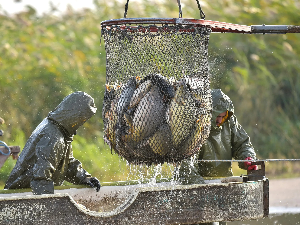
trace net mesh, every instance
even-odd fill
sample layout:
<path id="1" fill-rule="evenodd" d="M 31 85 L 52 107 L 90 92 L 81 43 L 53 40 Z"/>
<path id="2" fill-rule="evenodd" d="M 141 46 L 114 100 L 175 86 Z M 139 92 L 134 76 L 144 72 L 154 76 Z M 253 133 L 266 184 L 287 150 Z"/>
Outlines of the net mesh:
<path id="1" fill-rule="evenodd" d="M 211 103 L 210 84 L 208 70 L 208 45 L 210 28 L 191 25 L 152 25 L 128 26 L 112 25 L 102 27 L 102 35 L 104 39 L 106 52 L 106 86 L 104 96 L 102 115 L 104 124 L 104 140 L 116 153 L 123 157 L 130 163 L 138 164 L 142 163 L 153 164 L 168 162 L 177 162 L 189 157 L 198 152 L 209 134 L 211 121 Z"/>

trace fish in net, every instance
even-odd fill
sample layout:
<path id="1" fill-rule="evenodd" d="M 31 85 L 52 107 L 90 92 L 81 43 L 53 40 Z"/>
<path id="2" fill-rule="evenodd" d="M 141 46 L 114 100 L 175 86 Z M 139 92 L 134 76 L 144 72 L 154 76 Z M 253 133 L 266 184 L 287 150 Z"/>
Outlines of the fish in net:
<path id="1" fill-rule="evenodd" d="M 154 164 L 168 162 L 177 162 L 190 157 L 199 151 L 209 134 L 211 122 L 211 104 L 210 83 L 208 71 L 207 53 L 210 28 L 192 25 L 165 25 L 159 26 L 151 25 L 147 26 L 143 25 L 135 26 L 114 25 L 101 27 L 105 43 L 106 55 L 106 81 L 102 113 L 104 125 L 104 140 L 116 153 L 123 157 L 130 163 Z"/>

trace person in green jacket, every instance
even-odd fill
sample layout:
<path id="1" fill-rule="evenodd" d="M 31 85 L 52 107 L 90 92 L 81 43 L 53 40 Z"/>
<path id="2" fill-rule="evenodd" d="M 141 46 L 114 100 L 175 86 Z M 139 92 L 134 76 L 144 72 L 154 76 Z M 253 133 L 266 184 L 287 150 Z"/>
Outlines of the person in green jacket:
<path id="1" fill-rule="evenodd" d="M 211 91 L 212 99 L 212 118 L 210 134 L 208 138 L 199 151 L 196 156 L 196 160 L 229 160 L 233 159 L 240 160 L 252 160 L 256 159 L 256 153 L 250 141 L 250 138 L 246 132 L 239 123 L 234 113 L 234 107 L 232 102 L 228 96 L 223 93 L 220 89 L 214 89 Z M 183 160 L 179 169 L 179 181 L 183 184 L 190 184 L 205 183 L 203 177 L 224 177 L 233 176 L 232 167 L 231 162 L 222 162 L 218 161 L 204 162 L 199 161 L 193 163 L 193 160 Z M 257 170 L 257 165 L 251 165 L 251 162 L 245 161 L 247 162 L 239 162 L 239 167 L 243 169 L 253 170 Z M 213 222 L 211 223 L 202 223 L 209 225 L 225 225 L 227 222 Z"/>
<path id="2" fill-rule="evenodd" d="M 96 113 L 96 109 L 93 98 L 84 92 L 74 92 L 63 99 L 63 100 L 35 129 L 28 140 L 19 158 L 8 179 L 4 188 L 7 189 L 32 188 L 33 194 L 54 194 L 54 185 L 61 185 L 65 180 L 74 184 L 85 184 L 95 188 L 98 192 L 100 188 L 100 183 L 97 178 L 92 177 L 87 171 L 82 168 L 81 162 L 73 157 L 71 142 L 73 141 L 73 137 L 76 133 L 77 129 L 81 126 Z"/>
<path id="3" fill-rule="evenodd" d="M 228 96 L 223 93 L 220 89 L 214 89 L 211 91 L 212 99 L 212 120 L 210 133 L 208 138 L 199 151 L 196 156 L 196 160 L 229 160 L 233 159 L 240 160 L 252 160 L 256 159 L 256 153 L 250 141 L 250 138 L 246 132 L 239 123 L 234 113 L 234 107 L 232 102 Z M 232 162 L 226 162 L 215 161 L 207 162 L 201 162 L 191 164 L 190 160 L 186 160 L 181 163 L 179 171 L 180 182 L 184 184 L 200 183 L 204 183 L 203 177 L 224 177 L 233 176 L 232 169 Z M 251 162 L 239 162 L 239 167 L 243 169 L 256 170 L 258 166 L 254 165 L 251 165 Z"/>

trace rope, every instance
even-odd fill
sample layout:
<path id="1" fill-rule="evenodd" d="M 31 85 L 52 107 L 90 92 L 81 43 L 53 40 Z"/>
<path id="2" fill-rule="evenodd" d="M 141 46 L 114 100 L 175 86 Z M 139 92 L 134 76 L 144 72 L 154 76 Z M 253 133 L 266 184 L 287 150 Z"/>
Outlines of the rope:
<path id="1" fill-rule="evenodd" d="M 287 161 L 300 161 L 300 159 L 265 159 L 259 160 L 261 159 L 257 159 L 255 160 L 196 160 L 196 162 L 223 162 L 255 162 L 259 161 L 270 162 Z"/>
<path id="2" fill-rule="evenodd" d="M 3 155 L 7 156 L 11 154 L 11 150 L 10 149 L 5 142 L 1 141 L 0 142 L 0 146 L 4 146 L 7 150 L 8 148 L 8 153 L 5 153 L 0 150 L 0 153 Z"/>
<path id="3" fill-rule="evenodd" d="M 124 18 L 126 18 L 128 9 L 129 0 L 127 0 L 127 4 L 126 2 L 125 7 Z"/>
<path id="4" fill-rule="evenodd" d="M 177 0 L 178 5 L 179 9 L 179 18 L 182 18 L 182 11 L 181 7 L 180 0 Z"/>
<path id="5" fill-rule="evenodd" d="M 195 0 L 197 1 L 198 8 L 200 12 L 200 17 L 201 19 L 205 19 L 205 15 L 200 5 L 199 0 Z M 182 18 L 182 10 L 180 0 L 177 0 L 178 5 L 179 9 L 179 18 Z M 126 0 L 128 1 L 126 2 L 125 7 L 124 18 L 126 18 L 128 9 L 129 1 L 130 0 Z"/>
<path id="6" fill-rule="evenodd" d="M 205 19 L 205 15 L 202 9 L 198 0 L 196 0 L 197 2 L 198 8 L 200 12 L 200 17 L 201 19 Z"/>

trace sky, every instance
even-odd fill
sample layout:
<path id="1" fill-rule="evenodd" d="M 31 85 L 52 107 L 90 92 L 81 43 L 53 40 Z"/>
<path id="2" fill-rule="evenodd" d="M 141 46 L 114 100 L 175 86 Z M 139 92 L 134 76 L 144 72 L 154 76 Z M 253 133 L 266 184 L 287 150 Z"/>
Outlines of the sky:
<path id="1" fill-rule="evenodd" d="M 26 9 L 26 5 L 29 5 L 36 9 L 38 14 L 42 15 L 40 14 L 46 13 L 50 11 L 50 1 L 52 2 L 54 6 L 58 8 L 59 12 L 62 12 L 66 11 L 68 5 L 71 5 L 74 10 L 79 10 L 83 8 L 89 8 L 93 9 L 94 7 L 93 0 L 23 0 L 19 1 L 13 0 L 0 0 L 0 13 L 6 12 L 9 14 L 13 14 L 17 13 Z"/>

